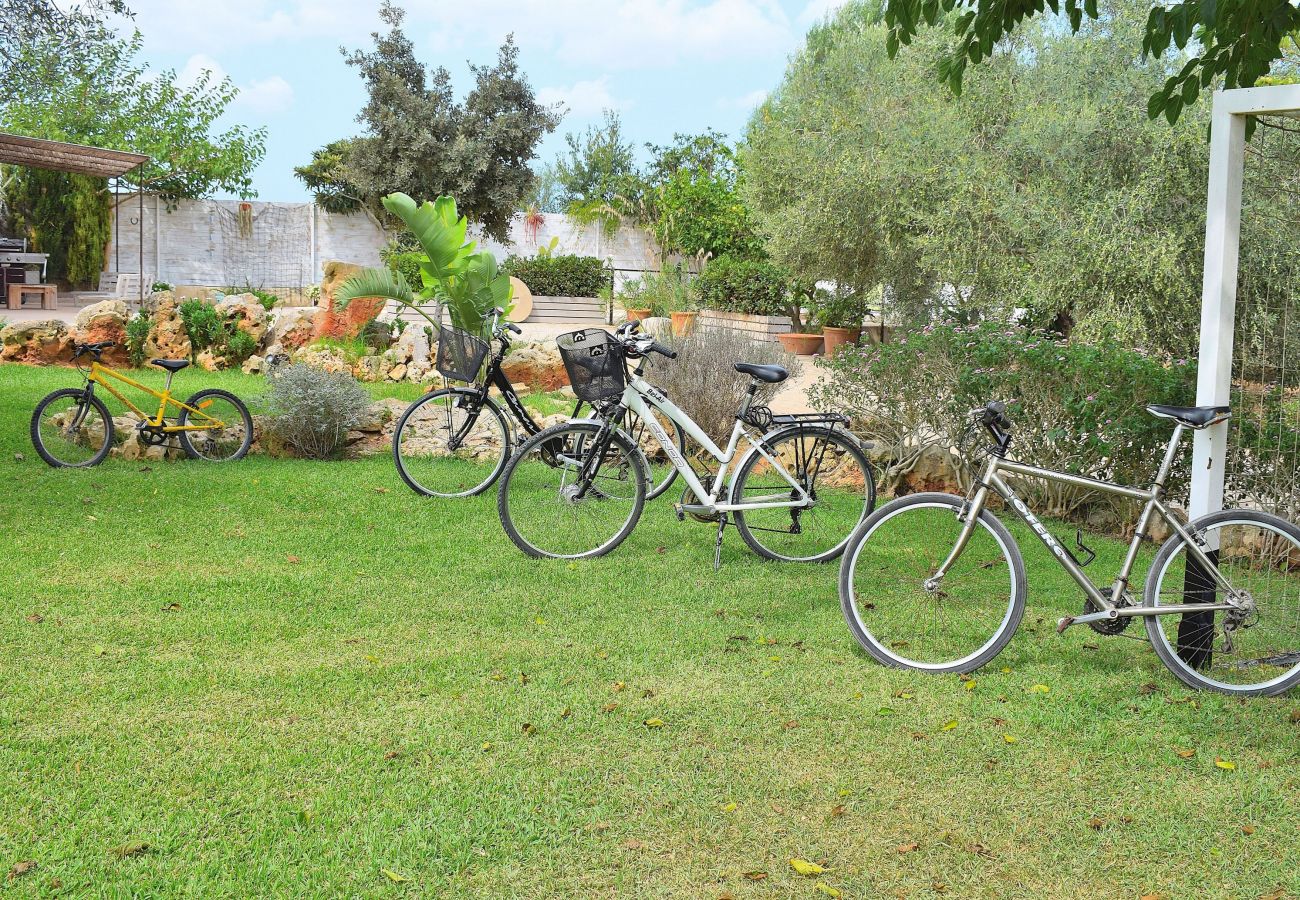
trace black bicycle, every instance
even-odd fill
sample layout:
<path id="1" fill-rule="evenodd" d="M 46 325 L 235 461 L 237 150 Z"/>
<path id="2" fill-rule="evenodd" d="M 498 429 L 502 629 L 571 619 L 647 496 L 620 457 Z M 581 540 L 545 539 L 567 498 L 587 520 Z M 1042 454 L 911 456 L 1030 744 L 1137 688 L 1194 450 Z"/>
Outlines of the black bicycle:
<path id="1" fill-rule="evenodd" d="M 395 464 L 404 482 L 418 494 L 433 497 L 467 497 L 483 493 L 497 481 L 517 443 L 543 430 L 502 371 L 502 363 L 511 346 L 511 336 L 522 333 L 516 325 L 502 319 L 503 311 L 498 308 L 484 317 L 491 321 L 489 342 L 454 327 L 440 326 L 435 367 L 445 380 L 464 382 L 464 386 L 444 386 L 417 399 L 403 413 L 396 427 L 392 445 Z M 648 475 L 647 500 L 665 493 L 678 474 L 645 422 L 631 412 L 619 422 L 634 446 L 641 448 Z M 663 418 L 659 420 L 683 453 L 686 441 L 672 422 Z M 570 418 L 579 419 L 593 415 L 590 405 L 579 399 Z M 504 407 L 489 394 L 494 386 L 504 402 Z"/>

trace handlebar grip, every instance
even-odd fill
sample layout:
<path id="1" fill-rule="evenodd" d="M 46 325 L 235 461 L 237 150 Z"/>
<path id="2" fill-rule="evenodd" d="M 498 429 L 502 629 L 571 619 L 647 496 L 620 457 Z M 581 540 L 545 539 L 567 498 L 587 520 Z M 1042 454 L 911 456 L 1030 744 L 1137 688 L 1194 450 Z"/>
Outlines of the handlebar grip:
<path id="1" fill-rule="evenodd" d="M 660 344 L 657 341 L 652 343 L 649 349 L 662 355 L 669 359 L 676 359 L 678 355 L 677 353 Z"/>
<path id="2" fill-rule="evenodd" d="M 506 328 L 510 331 L 516 334 L 521 334 L 522 330 L 518 326 L 513 323 L 507 323 Z"/>

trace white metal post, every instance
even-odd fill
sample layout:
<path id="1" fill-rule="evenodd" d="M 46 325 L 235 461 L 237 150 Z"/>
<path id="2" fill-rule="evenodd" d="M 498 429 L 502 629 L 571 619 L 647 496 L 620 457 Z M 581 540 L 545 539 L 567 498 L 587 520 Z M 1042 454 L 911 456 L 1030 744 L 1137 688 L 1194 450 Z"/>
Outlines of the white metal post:
<path id="1" fill-rule="evenodd" d="M 1222 92 L 1216 92 L 1213 101 L 1199 358 L 1196 405 L 1227 405 L 1230 400 L 1243 174 L 1245 117 L 1230 110 Z M 1222 509 L 1228 422 L 1197 431 L 1194 439 L 1189 514 L 1193 518 Z"/>

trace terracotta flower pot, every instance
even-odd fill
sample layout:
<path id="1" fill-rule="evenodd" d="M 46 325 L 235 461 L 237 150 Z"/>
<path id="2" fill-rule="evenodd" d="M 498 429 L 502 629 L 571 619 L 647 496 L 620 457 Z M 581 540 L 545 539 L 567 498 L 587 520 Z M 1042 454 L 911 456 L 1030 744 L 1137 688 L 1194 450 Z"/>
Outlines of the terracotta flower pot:
<path id="1" fill-rule="evenodd" d="M 822 328 L 825 341 L 825 352 L 827 356 L 832 356 L 841 347 L 848 344 L 857 344 L 861 337 L 862 331 L 861 327 L 838 327 L 826 326 Z"/>
<path id="2" fill-rule="evenodd" d="M 685 336 L 690 334 L 695 330 L 698 313 L 694 311 L 671 311 L 670 315 L 673 333 L 676 336 Z"/>
<path id="3" fill-rule="evenodd" d="M 791 333 L 777 334 L 778 339 L 787 351 L 797 355 L 808 356 L 815 354 L 821 347 L 824 337 L 820 334 L 798 333 Z"/>
<path id="4" fill-rule="evenodd" d="M 652 310 L 648 308 L 640 309 L 626 309 L 627 321 L 641 321 L 651 316 Z"/>

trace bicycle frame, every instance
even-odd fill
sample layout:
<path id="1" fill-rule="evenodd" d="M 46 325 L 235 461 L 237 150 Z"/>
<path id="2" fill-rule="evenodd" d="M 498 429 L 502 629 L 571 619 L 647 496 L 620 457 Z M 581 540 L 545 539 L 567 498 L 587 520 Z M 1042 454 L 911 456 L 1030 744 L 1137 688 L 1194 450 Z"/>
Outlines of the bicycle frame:
<path id="1" fill-rule="evenodd" d="M 966 548 L 991 491 L 996 492 L 1051 552 L 1053 556 L 1097 607 L 1099 611 L 1065 618 L 1061 626 L 1132 616 L 1168 615 L 1240 609 L 1239 595 L 1204 550 L 1200 541 L 1174 517 L 1164 502 L 1164 483 L 1173 464 L 1185 425 L 1177 424 L 1155 480 L 1150 488 L 1138 488 L 1043 468 L 1006 459 L 998 452 L 990 453 L 987 463 L 958 517 L 964 516 L 963 526 L 953 550 L 927 583 L 927 588 L 936 589 L 944 576 Z M 1063 547 L 1001 476 L 1001 472 L 1093 489 L 1146 502 L 1124 561 L 1111 586 L 1108 596 L 1087 577 L 1070 552 Z M 1140 549 L 1153 515 L 1159 515 L 1186 543 L 1189 554 L 1231 600 L 1223 603 L 1198 603 L 1163 606 L 1121 605 Z"/>
<path id="2" fill-rule="evenodd" d="M 188 405 L 171 397 L 172 373 L 168 373 L 166 385 L 161 392 L 138 382 L 94 360 L 87 376 L 87 381 L 102 387 L 126 406 L 149 427 L 158 429 L 165 433 L 172 433 L 184 431 L 203 431 L 215 428 L 224 428 L 224 422 L 207 415 L 203 410 Z M 156 417 L 151 417 L 137 406 L 112 384 L 110 380 L 116 380 L 159 399 L 159 408 Z M 164 425 L 164 418 L 169 404 L 201 417 L 201 424 L 177 425 Z"/>
<path id="3" fill-rule="evenodd" d="M 620 404 L 636 413 L 646 424 L 676 469 L 700 503 L 683 505 L 683 512 L 709 514 L 769 508 L 806 508 L 814 502 L 803 488 L 745 427 L 739 416 L 736 420 L 726 448 L 720 448 L 688 415 L 673 404 L 664 393 L 645 380 L 639 371 L 630 374 Z M 768 495 L 743 503 L 719 502 L 731 464 L 737 459 L 737 452 L 742 434 L 755 451 L 770 463 L 797 494 L 792 500 L 787 493 Z M 711 490 L 706 489 L 663 427 L 652 413 L 652 409 L 658 410 L 719 463 L 720 467 Z"/>

